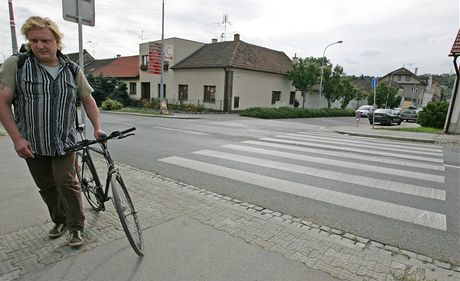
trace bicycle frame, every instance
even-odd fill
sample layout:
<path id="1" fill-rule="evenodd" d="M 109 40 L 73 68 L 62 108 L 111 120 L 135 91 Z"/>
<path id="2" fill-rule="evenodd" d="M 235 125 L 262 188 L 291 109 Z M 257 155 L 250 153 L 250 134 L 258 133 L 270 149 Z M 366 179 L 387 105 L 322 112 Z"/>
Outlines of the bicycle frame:
<path id="1" fill-rule="evenodd" d="M 97 187 L 103 189 L 103 202 L 110 201 L 109 192 L 110 180 L 114 174 L 120 174 L 114 163 L 111 157 L 106 143 L 100 143 L 101 149 L 96 148 L 91 146 L 88 146 L 82 149 L 82 165 L 88 164 L 92 166 L 91 168 L 97 173 L 93 177 Z M 98 174 L 92 158 L 90 152 L 91 150 L 98 154 L 103 156 L 107 165 L 108 170 L 106 179 L 105 186 L 102 185 Z M 82 140 L 83 138 L 83 134 L 81 130 L 80 133 Z M 84 160 L 85 158 L 89 160 L 87 164 Z M 81 167 L 82 169 L 85 167 Z"/>

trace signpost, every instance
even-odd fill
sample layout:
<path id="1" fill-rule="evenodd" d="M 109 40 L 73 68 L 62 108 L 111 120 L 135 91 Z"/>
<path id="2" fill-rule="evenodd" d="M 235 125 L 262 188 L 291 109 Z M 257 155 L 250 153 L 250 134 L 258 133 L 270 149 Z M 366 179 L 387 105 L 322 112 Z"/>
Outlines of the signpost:
<path id="1" fill-rule="evenodd" d="M 83 46 L 82 29 L 83 24 L 91 26 L 95 26 L 95 9 L 94 0 L 63 0 L 62 4 L 63 10 L 63 16 L 64 20 L 78 23 L 79 45 L 79 64 L 81 70 L 84 71 Z M 86 115 L 83 106 L 81 106 L 81 120 L 82 124 L 85 124 L 85 117 Z M 86 137 L 86 129 L 84 129 L 83 133 Z"/>
<path id="2" fill-rule="evenodd" d="M 372 128 L 374 128 L 375 120 L 376 101 L 376 89 L 378 86 L 378 78 L 372 78 L 371 87 L 374 91 L 374 99 L 373 106 L 374 108 L 372 116 L 373 116 Z"/>

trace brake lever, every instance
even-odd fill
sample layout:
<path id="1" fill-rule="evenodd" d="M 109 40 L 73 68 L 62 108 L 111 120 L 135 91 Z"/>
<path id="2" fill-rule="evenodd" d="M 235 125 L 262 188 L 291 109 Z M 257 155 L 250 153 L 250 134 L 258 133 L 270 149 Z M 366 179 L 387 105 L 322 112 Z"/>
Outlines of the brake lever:
<path id="1" fill-rule="evenodd" d="M 119 139 L 126 138 L 126 137 L 136 135 L 134 133 L 130 133 L 125 135 L 121 135 L 117 138 Z"/>

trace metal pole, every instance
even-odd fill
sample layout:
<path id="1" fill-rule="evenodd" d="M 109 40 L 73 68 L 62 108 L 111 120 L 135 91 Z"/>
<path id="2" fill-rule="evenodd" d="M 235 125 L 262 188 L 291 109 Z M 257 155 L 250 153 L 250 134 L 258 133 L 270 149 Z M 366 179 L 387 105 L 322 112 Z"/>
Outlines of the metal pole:
<path id="1" fill-rule="evenodd" d="M 15 26 L 14 16 L 13 9 L 13 5 L 12 0 L 8 0 L 9 7 L 10 25 L 11 29 L 12 47 L 12 52 L 13 54 L 17 54 L 18 52 L 18 48 L 16 35 Z"/>
<path id="2" fill-rule="evenodd" d="M 325 53 L 328 47 L 332 45 L 337 44 L 344 43 L 342 42 L 344 41 L 340 40 L 339 41 L 332 43 L 326 46 L 323 52 L 322 59 L 321 72 L 320 81 L 319 96 L 318 105 L 318 109 L 320 109 L 321 100 L 322 90 L 322 84 L 324 69 L 324 67 Z"/>
<path id="3" fill-rule="evenodd" d="M 373 118 L 372 127 L 374 130 L 375 120 L 375 112 L 377 108 L 376 103 L 376 88 L 377 88 L 374 84 L 374 97 L 373 108 L 374 106 L 373 113 Z"/>
<path id="4" fill-rule="evenodd" d="M 83 47 L 82 22 L 82 13 L 81 0 L 78 0 L 77 9 L 78 28 L 79 44 L 79 65 L 80 69 L 84 72 L 84 64 Z M 81 113 L 81 123 L 85 125 L 86 114 L 82 103 L 80 107 Z M 86 125 L 83 130 L 83 134 L 86 139 Z"/>
<path id="5" fill-rule="evenodd" d="M 162 26 L 161 45 L 161 66 L 160 85 L 160 99 L 166 98 L 164 96 L 164 82 L 163 78 L 164 74 L 164 0 L 162 2 Z"/>

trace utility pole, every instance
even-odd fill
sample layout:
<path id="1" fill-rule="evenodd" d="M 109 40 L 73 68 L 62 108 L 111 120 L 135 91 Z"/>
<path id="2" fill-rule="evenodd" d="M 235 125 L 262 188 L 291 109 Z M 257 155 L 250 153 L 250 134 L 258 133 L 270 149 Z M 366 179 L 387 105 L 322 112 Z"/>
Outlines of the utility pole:
<path id="1" fill-rule="evenodd" d="M 14 16 L 13 9 L 13 5 L 12 0 L 8 0 L 9 7 L 10 25 L 11 29 L 12 47 L 12 52 L 13 54 L 17 54 L 18 52 L 18 48 L 16 34 Z"/>
<path id="2" fill-rule="evenodd" d="M 162 2 L 162 26 L 161 45 L 161 66 L 160 85 L 160 99 L 164 99 L 164 82 L 163 78 L 164 74 L 164 0 Z"/>

